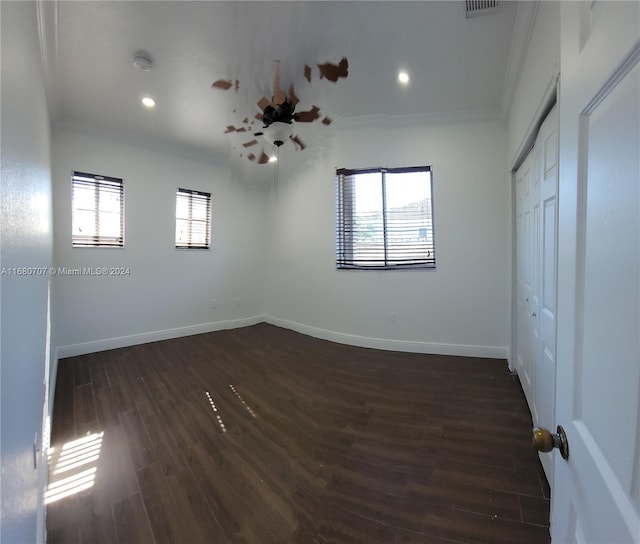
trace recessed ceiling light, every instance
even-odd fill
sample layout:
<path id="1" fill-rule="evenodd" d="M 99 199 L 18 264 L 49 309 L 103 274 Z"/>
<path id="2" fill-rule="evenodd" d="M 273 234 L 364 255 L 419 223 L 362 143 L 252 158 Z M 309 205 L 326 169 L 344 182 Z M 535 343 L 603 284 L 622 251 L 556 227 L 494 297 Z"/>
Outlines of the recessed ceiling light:
<path id="1" fill-rule="evenodd" d="M 278 160 L 276 156 L 272 156 L 269 158 L 269 162 L 272 163 L 277 161 Z"/>
<path id="2" fill-rule="evenodd" d="M 409 83 L 409 78 L 410 80 L 408 73 L 405 71 L 400 71 L 398 74 L 398 80 L 401 84 L 406 85 Z"/>
<path id="3" fill-rule="evenodd" d="M 156 104 L 154 99 L 148 96 L 146 96 L 142 98 L 142 104 L 148 108 L 153 108 L 155 105 Z"/>

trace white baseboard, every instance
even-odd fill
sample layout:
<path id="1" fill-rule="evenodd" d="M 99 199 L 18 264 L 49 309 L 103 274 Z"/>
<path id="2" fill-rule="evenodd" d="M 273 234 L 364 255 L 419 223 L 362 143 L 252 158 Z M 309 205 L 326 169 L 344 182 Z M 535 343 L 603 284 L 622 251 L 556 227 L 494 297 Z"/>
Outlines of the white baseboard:
<path id="1" fill-rule="evenodd" d="M 62 346 L 56 347 L 56 364 L 59 359 L 141 344 L 163 340 L 222 330 L 250 326 L 264 321 L 264 317 L 259 315 L 241 319 L 220 321 L 202 324 L 137 334 Z"/>
<path id="2" fill-rule="evenodd" d="M 274 316 L 266 315 L 262 319 L 268 323 L 315 337 L 336 342 L 355 346 L 386 350 L 431 354 L 489 358 L 506 359 L 508 355 L 508 348 L 500 346 L 487 346 L 460 344 L 450 344 L 375 338 L 343 333 L 311 326 L 278 318 Z"/>
<path id="3" fill-rule="evenodd" d="M 248 326 L 264 322 L 322 339 L 355 346 L 394 351 L 488 358 L 509 359 L 509 347 L 460 344 L 451 344 L 367 337 L 324 329 L 268 315 L 258 315 L 242 319 L 221 321 L 190 326 L 93 341 L 57 347 L 55 351 L 55 365 L 59 359 L 69 357 L 146 343 L 203 333 Z"/>

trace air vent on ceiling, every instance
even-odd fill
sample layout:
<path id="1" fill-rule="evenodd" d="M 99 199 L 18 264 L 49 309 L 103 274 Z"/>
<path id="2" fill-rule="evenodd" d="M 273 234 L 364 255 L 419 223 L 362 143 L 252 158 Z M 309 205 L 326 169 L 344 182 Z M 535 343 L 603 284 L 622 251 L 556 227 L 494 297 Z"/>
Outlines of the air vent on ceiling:
<path id="1" fill-rule="evenodd" d="M 466 10 L 466 18 L 482 15 L 493 13 L 498 10 L 498 0 L 465 0 Z"/>

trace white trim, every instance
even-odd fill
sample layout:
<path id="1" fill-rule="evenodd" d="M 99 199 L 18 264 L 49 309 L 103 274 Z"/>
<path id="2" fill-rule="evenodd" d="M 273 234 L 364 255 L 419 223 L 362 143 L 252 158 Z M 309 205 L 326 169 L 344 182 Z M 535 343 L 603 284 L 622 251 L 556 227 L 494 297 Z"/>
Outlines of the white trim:
<path id="1" fill-rule="evenodd" d="M 558 100 L 558 84 L 560 76 L 559 65 L 554 68 L 553 75 L 544 92 L 540 102 L 534 114 L 522 140 L 512 159 L 509 171 L 516 172 L 527 156 L 535 141 L 540 128 L 547 115 L 553 106 Z"/>
<path id="2" fill-rule="evenodd" d="M 367 337 L 324 329 L 268 315 L 257 315 L 248 318 L 215 322 L 106 339 L 56 347 L 54 364 L 56 371 L 59 359 L 152 342 L 222 330 L 244 327 L 264 322 L 314 337 L 348 345 L 385 350 L 417 353 L 505 359 L 509 357 L 509 348 L 505 346 L 489 346 L 462 344 L 451 344 Z M 50 384 L 55 388 L 55 383 Z"/>
<path id="3" fill-rule="evenodd" d="M 503 122 L 504 118 L 501 111 L 493 110 L 479 110 L 477 111 L 459 111 L 436 113 L 422 113 L 406 115 L 392 115 L 376 114 L 354 117 L 343 117 L 334 119 L 333 126 L 340 129 L 375 128 L 405 128 L 449 124 L 458 124 L 484 122 Z"/>
<path id="4" fill-rule="evenodd" d="M 348 345 L 385 350 L 430 354 L 463 356 L 472 357 L 506 359 L 508 354 L 508 348 L 503 346 L 484 346 L 476 345 L 436 343 L 367 337 L 334 331 L 311 326 L 292 321 L 286 320 L 274 316 L 266 315 L 263 317 L 265 322 L 318 338 Z"/>
<path id="5" fill-rule="evenodd" d="M 136 334 L 63 346 L 59 346 L 56 350 L 56 360 L 55 365 L 57 371 L 57 360 L 63 358 L 70 357 L 152 342 L 204 333 L 253 325 L 264 321 L 263 316 L 253 316 L 248 318 L 215 322 Z"/>

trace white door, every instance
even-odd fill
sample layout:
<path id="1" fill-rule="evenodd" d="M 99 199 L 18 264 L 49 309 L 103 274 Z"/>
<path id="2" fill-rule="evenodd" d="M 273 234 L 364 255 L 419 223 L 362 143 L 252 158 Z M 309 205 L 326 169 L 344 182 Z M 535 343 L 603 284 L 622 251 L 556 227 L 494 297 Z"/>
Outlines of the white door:
<path id="1" fill-rule="evenodd" d="M 532 221 L 533 209 L 532 186 L 536 177 L 535 169 L 534 150 L 532 150 L 521 165 L 516 174 L 516 232 L 517 308 L 516 323 L 517 327 L 516 348 L 516 370 L 535 421 L 536 416 L 535 395 L 535 364 L 533 352 L 533 336 L 531 328 L 532 324 L 529 307 L 533 289 Z"/>
<path id="2" fill-rule="evenodd" d="M 555 449 L 555 485 L 552 494 L 551 530 L 553 543 L 577 542 L 610 544 L 640 542 L 640 158 L 640 2 L 595 2 L 562 2 L 561 13 L 560 148 L 557 338 L 557 372 L 556 421 L 566 429 L 569 446 L 569 460 L 563 461 Z"/>
<path id="3" fill-rule="evenodd" d="M 534 425 L 543 427 L 553 425 L 555 418 L 555 340 L 557 209 L 558 164 L 558 108 L 554 107 L 541 125 L 534 146 L 516 173 L 517 294 L 517 311 L 516 368 L 531 411 Z M 540 458 L 550 484 L 553 480 L 553 455 L 541 452 Z"/>

